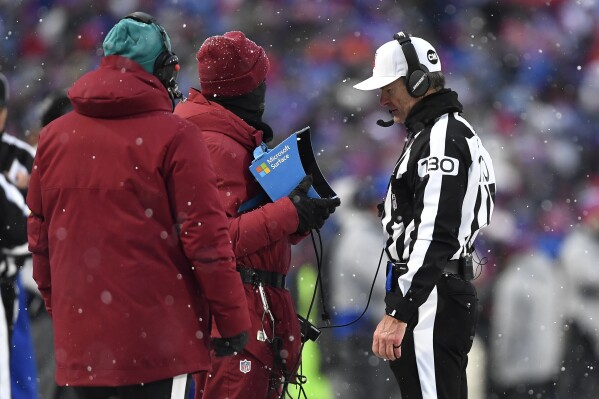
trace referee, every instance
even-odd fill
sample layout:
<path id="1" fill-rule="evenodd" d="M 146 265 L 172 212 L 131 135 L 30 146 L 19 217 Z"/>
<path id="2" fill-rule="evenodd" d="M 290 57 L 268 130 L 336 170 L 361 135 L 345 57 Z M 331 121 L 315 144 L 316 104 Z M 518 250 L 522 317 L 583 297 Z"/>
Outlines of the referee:
<path id="1" fill-rule="evenodd" d="M 387 257 L 386 312 L 374 332 L 372 349 L 377 356 L 391 361 L 390 366 L 398 382 L 403 397 L 411 399 L 467 399 L 466 369 L 467 357 L 473 341 L 477 316 L 477 301 L 476 290 L 470 281 L 473 277 L 472 256 L 474 241 L 480 229 L 489 224 L 494 205 L 495 179 L 491 159 L 470 124 L 461 116 L 462 108 L 456 92 L 446 88 L 437 51 L 426 41 L 400 32 L 376 51 L 372 77 L 354 86 L 358 90 L 380 90 L 380 105 L 388 109 L 393 119 L 387 122 L 381 120 L 377 122 L 381 127 L 403 122 L 408 133 L 405 146 L 393 170 L 382 211 L 382 223 L 387 237 L 385 247 Z"/>
<path id="2" fill-rule="evenodd" d="M 15 290 L 16 278 L 18 268 L 15 262 L 15 257 L 30 253 L 27 249 L 27 239 L 26 220 L 29 212 L 21 192 L 6 179 L 4 175 L 0 173 L 0 399 L 11 398 L 11 381 L 9 364 L 11 339 L 16 314 L 15 301 L 18 300 Z"/>

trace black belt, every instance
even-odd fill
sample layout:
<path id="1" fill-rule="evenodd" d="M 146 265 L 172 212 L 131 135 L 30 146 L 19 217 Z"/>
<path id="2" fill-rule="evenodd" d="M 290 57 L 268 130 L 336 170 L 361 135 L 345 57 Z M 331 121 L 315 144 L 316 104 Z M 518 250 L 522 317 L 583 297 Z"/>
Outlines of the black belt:
<path id="1" fill-rule="evenodd" d="M 456 259 L 457 260 L 449 260 L 444 268 L 443 273 L 446 273 L 458 275 L 466 280 L 472 280 L 472 264 L 468 265 L 466 264 L 462 267 L 459 266 L 461 261 Z M 392 263 L 395 275 L 398 277 L 408 272 L 407 262 L 394 262 Z"/>
<path id="2" fill-rule="evenodd" d="M 246 267 L 242 266 L 238 266 L 237 270 L 240 274 L 243 283 L 248 283 L 253 285 L 257 285 L 261 284 L 272 287 L 277 288 L 285 288 L 285 281 L 286 275 L 280 273 L 256 269 Z"/>

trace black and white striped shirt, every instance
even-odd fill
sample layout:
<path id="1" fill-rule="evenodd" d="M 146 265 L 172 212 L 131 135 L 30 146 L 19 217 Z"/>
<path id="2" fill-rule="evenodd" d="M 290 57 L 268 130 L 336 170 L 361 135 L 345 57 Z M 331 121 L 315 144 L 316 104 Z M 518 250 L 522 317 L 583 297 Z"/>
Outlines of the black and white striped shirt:
<path id="1" fill-rule="evenodd" d="M 4 175 L 0 173 L 0 282 L 7 277 L 12 277 L 17 271 L 17 267 L 14 261 L 14 257 L 25 256 L 29 254 L 27 246 L 27 218 L 29 211 L 21 192 L 17 188 L 7 181 Z"/>
<path id="2" fill-rule="evenodd" d="M 35 151 L 33 147 L 21 140 L 5 132 L 0 132 L 0 172 L 5 174 L 10 182 L 15 183 L 16 174 L 20 172 L 26 174 L 30 174 L 32 169 L 35 155 Z"/>
<path id="3" fill-rule="evenodd" d="M 416 126 L 420 130 L 411 134 L 402 154 L 394 169 L 384 204 L 382 222 L 387 238 L 385 247 L 388 258 L 392 261 L 407 262 L 408 272 L 400 277 L 398 282 L 403 298 L 396 312 L 399 319 L 407 322 L 421 304 L 425 302 L 440 276 L 448 260 L 459 258 L 460 254 L 469 252 L 479 231 L 490 223 L 494 205 L 495 189 L 495 176 L 491 160 L 480 139 L 467 121 L 460 116 L 461 107 L 454 92 L 447 90 L 441 93 L 423 99 L 414 122 L 414 109 L 409 117 L 406 126 Z"/>

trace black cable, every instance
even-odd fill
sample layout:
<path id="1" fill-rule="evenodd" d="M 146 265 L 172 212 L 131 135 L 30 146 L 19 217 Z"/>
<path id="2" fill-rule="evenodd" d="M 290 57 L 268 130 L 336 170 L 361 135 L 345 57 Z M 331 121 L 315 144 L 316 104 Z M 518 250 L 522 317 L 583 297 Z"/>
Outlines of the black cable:
<path id="1" fill-rule="evenodd" d="M 317 270 L 318 274 L 317 276 L 317 280 L 320 280 L 320 295 L 322 310 L 321 319 L 330 326 L 330 315 L 327 309 L 325 293 L 324 288 L 324 280 L 322 276 L 322 259 L 323 249 L 322 238 L 319 230 L 316 230 L 319 240 L 319 246 L 321 251 L 320 254 L 320 258 L 316 265 L 318 265 Z M 314 241 L 313 236 L 312 238 L 314 247 L 316 252 L 316 245 Z"/>
<path id="2" fill-rule="evenodd" d="M 473 280 L 476 280 L 482 273 L 482 266 L 486 265 L 488 262 L 488 258 L 484 257 L 482 257 L 482 259 L 474 247 L 473 254 L 474 255 L 476 255 L 477 260 L 473 255 L 473 260 L 477 265 L 477 269 L 478 273 L 474 276 Z"/>
<path id="3" fill-rule="evenodd" d="M 367 310 L 369 305 L 374 288 L 376 281 L 380 268 L 384 252 L 384 249 L 382 249 L 378 264 L 369 293 L 367 303 L 364 309 L 360 315 L 354 320 L 345 324 L 337 325 L 321 326 L 317 327 L 318 329 L 335 328 L 347 327 L 359 321 L 363 317 Z"/>
<path id="4" fill-rule="evenodd" d="M 283 391 L 283 396 L 279 397 L 282 398 L 289 398 L 294 399 L 288 391 L 287 389 L 287 385 L 291 384 L 299 387 L 298 398 L 299 399 L 301 399 L 300 398 L 302 394 L 304 399 L 308 399 L 305 389 L 303 387 L 304 384 L 308 382 L 306 377 L 302 375 L 299 375 L 295 377 L 301 377 L 300 381 L 298 382 L 287 382 Z M 301 364 L 300 367 L 301 369 Z"/>
<path id="5" fill-rule="evenodd" d="M 310 234 L 315 254 L 317 267 L 318 272 L 312 297 L 310 303 L 305 319 L 308 320 L 314 304 L 321 274 L 320 272 L 322 264 L 321 254 L 323 249 L 322 246 L 322 242 L 320 239 L 320 253 L 319 253 L 312 230 L 310 230 Z M 288 397 L 294 399 L 288 392 L 287 387 L 290 384 L 299 386 L 298 399 L 302 393 L 305 399 L 307 398 L 303 385 L 308 381 L 303 379 L 298 382 L 292 382 L 286 381 L 283 389 L 282 398 Z M 300 364 L 301 356 L 306 340 L 301 344 L 298 357 L 295 364 L 291 370 L 291 373 L 297 374 L 293 377 L 305 377 L 301 375 L 301 369 L 302 365 Z M 300 373 L 295 373 L 295 371 L 298 367 L 299 364 Z M 320 238 L 320 232 L 316 230 L 319 236 Z"/>
<path id="6" fill-rule="evenodd" d="M 310 232 L 315 254 L 317 269 L 317 276 L 313 293 L 308 310 L 307 314 L 305 317 L 308 321 L 313 307 L 318 289 L 320 284 L 321 295 L 323 310 L 323 321 L 325 316 L 325 315 L 330 319 L 327 312 L 324 297 L 324 292 L 322 288 L 322 260 L 321 256 L 323 251 L 322 239 L 319 230 L 316 230 L 319 240 L 320 252 L 319 252 L 312 230 Z M 381 264 L 384 253 L 384 247 L 380 256 L 375 274 L 370 289 L 366 306 L 360 315 L 354 321 L 340 325 L 330 325 L 319 327 L 319 329 L 332 328 L 339 328 L 349 326 L 359 321 L 367 311 L 372 295 Z M 282 398 L 293 398 L 289 393 L 287 389 L 288 384 L 296 385 L 299 387 L 298 398 L 303 394 L 304 399 L 308 399 L 303 386 L 308 380 L 302 374 L 301 376 L 302 364 L 299 364 L 299 373 L 296 373 L 295 377 L 302 377 L 305 379 L 298 382 L 286 382 L 283 392 Z M 292 370 L 296 370 L 302 354 L 305 342 L 302 342 L 298 359 Z"/>
<path id="7" fill-rule="evenodd" d="M 320 277 L 321 261 L 320 254 L 318 251 L 312 230 L 310 230 L 310 234 L 314 249 L 315 252 L 317 269 L 319 271 L 316 278 L 314 291 L 312 297 L 308 311 L 306 317 L 305 315 L 306 320 L 309 320 L 309 317 L 313 306 L 315 301 L 316 295 L 320 281 Z M 322 253 L 322 249 L 321 247 L 321 251 Z"/>

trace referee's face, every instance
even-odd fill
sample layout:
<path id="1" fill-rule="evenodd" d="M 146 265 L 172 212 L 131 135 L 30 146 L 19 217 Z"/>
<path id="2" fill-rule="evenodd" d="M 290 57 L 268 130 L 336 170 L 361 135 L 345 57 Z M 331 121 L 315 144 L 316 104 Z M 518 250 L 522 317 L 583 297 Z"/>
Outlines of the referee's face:
<path id="1" fill-rule="evenodd" d="M 414 105 L 419 99 L 413 97 L 408 94 L 404 78 L 400 78 L 381 88 L 380 99 L 380 105 L 388 109 L 392 115 L 395 123 L 404 123 L 410 111 Z"/>

